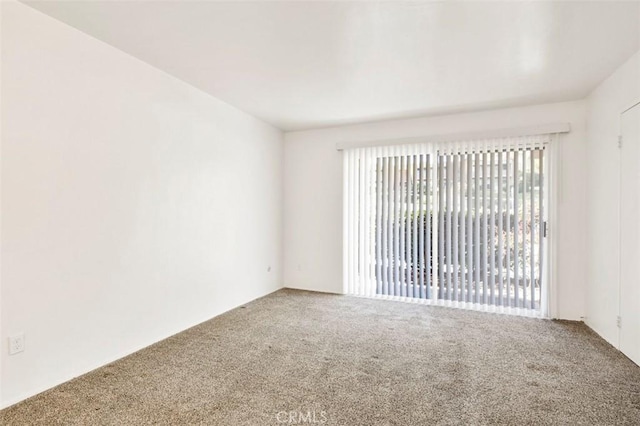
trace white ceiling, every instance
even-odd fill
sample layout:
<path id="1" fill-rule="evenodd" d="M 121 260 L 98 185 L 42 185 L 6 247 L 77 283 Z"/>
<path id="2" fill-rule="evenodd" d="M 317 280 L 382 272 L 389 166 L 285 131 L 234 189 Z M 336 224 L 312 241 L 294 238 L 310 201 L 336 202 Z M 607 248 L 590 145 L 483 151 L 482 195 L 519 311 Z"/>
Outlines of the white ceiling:
<path id="1" fill-rule="evenodd" d="M 124 51 L 286 131 L 357 122 L 578 99 L 584 96 L 640 48 L 640 2 L 519 2 L 463 3 L 441 2 L 285 2 L 29 1 L 30 5 Z"/>

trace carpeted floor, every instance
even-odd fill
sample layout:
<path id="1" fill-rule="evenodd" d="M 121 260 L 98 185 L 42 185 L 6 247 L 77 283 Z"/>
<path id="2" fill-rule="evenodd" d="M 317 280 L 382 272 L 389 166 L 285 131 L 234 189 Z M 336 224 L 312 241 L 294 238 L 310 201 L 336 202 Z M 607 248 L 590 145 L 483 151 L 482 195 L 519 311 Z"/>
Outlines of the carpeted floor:
<path id="1" fill-rule="evenodd" d="M 218 317 L 118 361 L 0 412 L 1 425 L 143 425 L 147 424 L 276 425 L 281 424 L 382 425 L 640 425 L 640 368 L 580 323 L 539 320 L 409 304 L 287 290 L 282 290 Z"/>

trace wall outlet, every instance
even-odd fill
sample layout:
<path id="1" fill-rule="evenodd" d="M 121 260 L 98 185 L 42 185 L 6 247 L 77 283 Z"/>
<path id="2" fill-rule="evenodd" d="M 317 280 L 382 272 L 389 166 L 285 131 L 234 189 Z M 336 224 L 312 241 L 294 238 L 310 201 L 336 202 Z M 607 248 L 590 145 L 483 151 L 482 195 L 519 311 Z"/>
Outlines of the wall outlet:
<path id="1" fill-rule="evenodd" d="M 9 342 L 9 355 L 13 355 L 24 351 L 25 347 L 25 340 L 24 333 L 19 333 L 8 338 Z"/>

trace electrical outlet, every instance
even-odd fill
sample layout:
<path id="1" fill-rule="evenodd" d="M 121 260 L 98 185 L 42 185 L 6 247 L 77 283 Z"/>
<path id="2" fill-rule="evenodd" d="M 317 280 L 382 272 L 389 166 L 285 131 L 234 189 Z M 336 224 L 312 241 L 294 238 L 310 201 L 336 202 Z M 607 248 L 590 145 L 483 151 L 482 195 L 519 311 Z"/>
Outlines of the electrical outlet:
<path id="1" fill-rule="evenodd" d="M 24 351 L 25 347 L 25 340 L 24 333 L 20 333 L 9 337 L 9 355 L 13 355 Z"/>

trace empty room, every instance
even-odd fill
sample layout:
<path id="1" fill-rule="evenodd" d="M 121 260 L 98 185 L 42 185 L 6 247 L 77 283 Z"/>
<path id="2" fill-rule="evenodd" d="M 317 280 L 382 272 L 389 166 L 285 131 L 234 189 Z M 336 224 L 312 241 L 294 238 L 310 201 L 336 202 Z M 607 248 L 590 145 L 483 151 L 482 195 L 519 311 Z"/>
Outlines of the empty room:
<path id="1" fill-rule="evenodd" d="M 640 425 L 640 1 L 355 1 L 1 0 L 0 9 L 0 425 L 8 425 L 598 425 Z"/>

